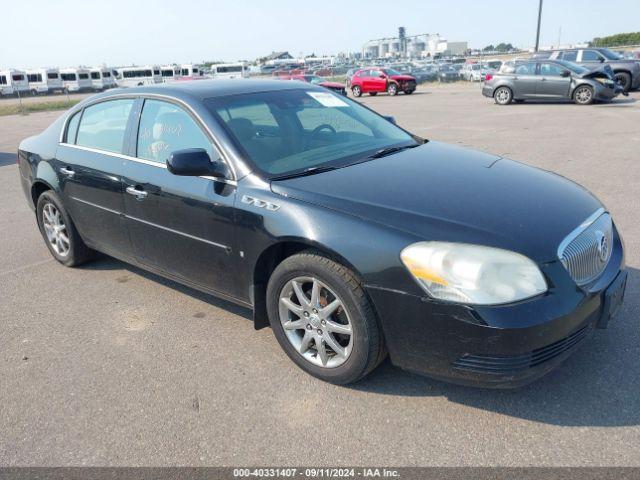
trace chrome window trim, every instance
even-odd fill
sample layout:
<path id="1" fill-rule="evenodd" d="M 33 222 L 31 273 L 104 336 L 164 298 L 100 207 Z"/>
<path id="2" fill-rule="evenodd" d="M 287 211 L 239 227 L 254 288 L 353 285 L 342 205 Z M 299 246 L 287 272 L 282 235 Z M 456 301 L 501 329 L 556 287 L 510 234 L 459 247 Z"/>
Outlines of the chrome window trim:
<path id="1" fill-rule="evenodd" d="M 114 157 L 147 165 L 163 169 L 167 169 L 167 166 L 164 164 L 126 155 L 108 151 L 77 145 L 62 142 L 58 144 L 61 146 L 82 150 Z M 206 176 L 199 176 L 199 178 L 220 182 L 228 184 L 233 186 L 237 186 L 237 181 L 218 177 Z"/>
<path id="2" fill-rule="evenodd" d="M 558 259 L 562 260 L 562 254 L 568 245 L 585 230 L 592 224 L 601 216 L 607 212 L 604 208 L 600 208 L 597 210 L 577 227 L 566 236 L 560 244 L 558 248 L 557 253 Z"/>
<path id="3" fill-rule="evenodd" d="M 199 237 L 183 232 L 140 219 L 106 207 L 72 196 L 71 198 L 76 201 L 110 213 L 132 220 L 137 221 L 150 226 L 198 241 L 229 251 L 232 249 L 228 246 L 221 244 Z"/>
<path id="4" fill-rule="evenodd" d="M 225 183 L 235 182 L 238 178 L 235 167 L 229 159 L 213 133 L 201 116 L 186 102 L 173 96 L 154 93 L 121 93 L 119 94 L 114 94 L 85 103 L 77 110 L 73 109 L 69 112 L 63 122 L 62 128 L 59 137 L 59 144 L 69 146 L 78 146 L 70 144 L 64 142 L 64 136 L 71 116 L 76 112 L 100 103 L 116 99 L 124 99 L 129 98 L 134 99 L 158 99 L 168 101 L 168 103 L 176 103 L 186 108 L 195 118 L 198 125 L 208 134 L 209 138 L 224 162 L 228 165 L 234 178 L 229 180 L 217 179 L 219 181 L 225 181 Z M 104 153 L 103 151 L 96 149 L 92 149 L 100 153 Z M 142 109 L 138 115 L 138 120 L 142 113 Z M 130 159 L 135 159 L 132 157 L 124 156 Z M 215 178 L 213 177 L 199 177 L 202 178 Z"/>

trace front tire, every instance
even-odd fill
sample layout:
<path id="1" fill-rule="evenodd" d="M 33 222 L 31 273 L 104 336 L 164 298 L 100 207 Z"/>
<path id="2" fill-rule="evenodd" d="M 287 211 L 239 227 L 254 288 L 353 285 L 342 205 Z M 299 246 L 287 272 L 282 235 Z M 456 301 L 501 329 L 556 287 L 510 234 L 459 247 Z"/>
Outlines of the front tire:
<path id="1" fill-rule="evenodd" d="M 614 74 L 614 80 L 620 84 L 623 88 L 624 93 L 630 92 L 632 79 L 630 74 L 625 72 L 619 72 Z"/>
<path id="2" fill-rule="evenodd" d="M 356 85 L 352 87 L 352 92 L 354 97 L 358 98 L 361 97 L 362 93 L 361 87 L 357 85 Z"/>
<path id="3" fill-rule="evenodd" d="M 398 92 L 398 86 L 394 83 L 390 83 L 387 88 L 387 93 L 391 96 L 396 96 Z"/>
<path id="4" fill-rule="evenodd" d="M 93 258 L 94 252 L 83 242 L 66 210 L 58 196 L 53 191 L 45 191 L 38 199 L 36 207 L 37 222 L 42 235 L 49 250 L 55 259 L 65 266 L 72 267 L 80 265 Z"/>
<path id="5" fill-rule="evenodd" d="M 336 384 L 346 384 L 356 382 L 372 371 L 385 356 L 382 337 L 372 306 L 355 274 L 344 266 L 314 251 L 306 251 L 286 259 L 273 271 L 267 287 L 267 306 L 270 322 L 277 340 L 285 352 L 301 369 L 322 380 Z"/>
<path id="6" fill-rule="evenodd" d="M 496 104 L 501 105 L 506 105 L 510 104 L 513 99 L 513 94 L 510 88 L 502 86 L 496 89 L 494 93 L 494 100 Z"/>
<path id="7" fill-rule="evenodd" d="M 575 103 L 579 105 L 591 105 L 594 101 L 594 91 L 592 87 L 588 85 L 581 85 L 576 88 L 573 95 Z"/>

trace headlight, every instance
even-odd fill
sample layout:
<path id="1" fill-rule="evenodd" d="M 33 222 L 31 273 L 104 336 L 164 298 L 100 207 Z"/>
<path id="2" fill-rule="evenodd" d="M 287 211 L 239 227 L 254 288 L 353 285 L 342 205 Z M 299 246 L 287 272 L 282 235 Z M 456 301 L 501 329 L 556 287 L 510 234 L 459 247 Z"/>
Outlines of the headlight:
<path id="1" fill-rule="evenodd" d="M 547 284 L 537 265 L 527 257 L 517 253 L 500 249 L 475 245 L 443 242 L 419 242 L 406 247 L 401 253 L 401 260 L 409 271 L 427 293 L 433 298 L 462 303 L 485 305 L 510 303 L 532 297 L 547 291 Z"/>

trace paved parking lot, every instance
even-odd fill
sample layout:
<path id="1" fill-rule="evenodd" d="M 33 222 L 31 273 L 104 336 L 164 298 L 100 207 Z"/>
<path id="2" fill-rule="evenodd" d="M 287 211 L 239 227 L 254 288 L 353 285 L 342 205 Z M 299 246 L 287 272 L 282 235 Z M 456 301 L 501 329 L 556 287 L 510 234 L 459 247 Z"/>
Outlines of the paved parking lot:
<path id="1" fill-rule="evenodd" d="M 499 107 L 480 95 L 479 85 L 425 86 L 412 96 L 362 98 L 364 103 L 382 113 L 396 116 L 399 124 L 422 136 L 493 152 L 565 175 L 596 193 L 608 205 L 625 239 L 630 276 L 625 306 L 607 331 L 599 331 L 559 369 L 537 383 L 516 391 L 488 391 L 449 385 L 400 371 L 386 363 L 366 380 L 350 388 L 324 384 L 302 373 L 281 351 L 269 329 L 254 332 L 249 312 L 108 258 L 77 269 L 64 268 L 50 258 L 20 189 L 14 153 L 21 138 L 41 131 L 59 112 L 0 118 L 0 465 L 394 465 L 640 465 L 640 154 L 640 92 L 606 105 L 525 104 Z"/>

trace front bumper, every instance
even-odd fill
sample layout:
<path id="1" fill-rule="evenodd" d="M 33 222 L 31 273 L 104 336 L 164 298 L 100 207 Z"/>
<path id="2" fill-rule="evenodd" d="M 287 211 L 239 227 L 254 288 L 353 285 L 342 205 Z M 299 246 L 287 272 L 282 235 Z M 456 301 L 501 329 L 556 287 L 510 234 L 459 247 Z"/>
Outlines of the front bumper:
<path id="1" fill-rule="evenodd" d="M 606 101 L 611 100 L 621 94 L 624 89 L 615 83 L 612 88 L 606 85 L 598 84 L 595 90 L 595 95 L 596 99 Z"/>
<path id="2" fill-rule="evenodd" d="M 622 244 L 616 232 L 614 251 L 605 272 L 586 291 L 576 286 L 560 262 L 556 261 L 541 267 L 546 277 L 553 280 L 546 294 L 514 304 L 498 306 L 468 306 L 436 301 L 430 298 L 407 294 L 394 290 L 368 286 L 367 290 L 379 315 L 391 361 L 396 366 L 421 374 L 459 384 L 496 388 L 512 388 L 527 384 L 541 377 L 560 364 L 580 346 L 597 326 L 604 327 L 606 323 L 598 323 L 603 316 L 607 287 L 621 283 L 626 277 Z"/>

